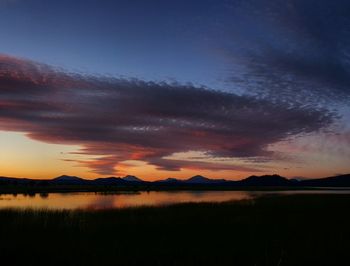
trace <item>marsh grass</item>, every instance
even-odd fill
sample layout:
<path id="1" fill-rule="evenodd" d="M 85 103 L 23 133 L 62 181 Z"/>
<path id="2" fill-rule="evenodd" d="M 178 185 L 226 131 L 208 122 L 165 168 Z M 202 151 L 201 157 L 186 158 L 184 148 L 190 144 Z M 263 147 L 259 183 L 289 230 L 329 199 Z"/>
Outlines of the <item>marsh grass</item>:
<path id="1" fill-rule="evenodd" d="M 266 196 L 254 200 L 231 203 L 191 203 L 160 207 L 142 207 L 114 210 L 16 210 L 12 209 L 0 210 L 0 265 L 181 265 L 350 265 L 350 195 L 294 195 L 292 196 Z"/>

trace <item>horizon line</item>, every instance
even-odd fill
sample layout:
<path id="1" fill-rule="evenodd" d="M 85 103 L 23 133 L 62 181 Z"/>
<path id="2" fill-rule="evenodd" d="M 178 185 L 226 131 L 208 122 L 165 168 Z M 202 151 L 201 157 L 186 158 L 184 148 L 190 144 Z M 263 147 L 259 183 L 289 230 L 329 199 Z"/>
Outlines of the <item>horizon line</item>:
<path id="1" fill-rule="evenodd" d="M 85 180 L 90 180 L 92 181 L 97 179 L 116 178 L 120 178 L 122 179 L 128 176 L 133 176 L 139 179 L 143 182 L 152 182 L 163 181 L 169 179 L 173 179 L 181 181 L 185 181 L 189 179 L 194 177 L 199 176 L 212 180 L 238 181 L 240 181 L 253 176 L 259 177 L 268 176 L 279 176 L 289 180 L 308 180 L 319 179 L 323 178 L 340 176 L 345 175 L 350 175 L 350 173 L 342 173 L 336 174 L 329 176 L 323 176 L 314 178 L 302 177 L 288 177 L 274 173 L 273 174 L 253 175 L 249 175 L 240 179 L 215 178 L 207 177 L 209 176 L 204 176 L 199 174 L 187 177 L 188 178 L 182 178 L 168 177 L 161 179 L 149 180 L 145 180 L 141 177 L 135 175 L 115 176 L 114 175 L 108 176 L 98 177 L 90 179 L 85 178 L 80 176 L 64 174 L 50 178 L 39 178 L 17 177 L 1 175 L 0 174 L 0 178 L 26 179 L 33 180 L 52 180 L 56 178 L 64 176 L 71 177 L 76 177 Z"/>

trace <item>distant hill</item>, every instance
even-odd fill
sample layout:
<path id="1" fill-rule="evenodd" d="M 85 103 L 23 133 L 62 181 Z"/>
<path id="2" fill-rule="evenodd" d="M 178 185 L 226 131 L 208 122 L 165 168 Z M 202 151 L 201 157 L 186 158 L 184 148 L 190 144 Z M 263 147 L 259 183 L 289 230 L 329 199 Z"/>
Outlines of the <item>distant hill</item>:
<path id="1" fill-rule="evenodd" d="M 76 176 L 62 175 L 50 180 L 42 180 L 23 178 L 19 178 L 0 176 L 0 186 L 5 185 L 9 185 L 13 186 L 20 185 L 26 186 L 39 185 L 51 186 L 49 185 L 62 186 L 66 185 L 73 186 L 120 186 L 124 187 L 131 186 L 149 186 L 148 189 L 159 188 L 178 188 L 185 187 L 190 190 L 191 186 L 198 188 L 202 186 L 209 187 L 244 187 L 296 187 L 300 188 L 305 187 L 350 187 L 350 174 L 341 175 L 323 178 L 298 180 L 299 179 L 290 179 L 274 174 L 275 175 L 251 176 L 241 180 L 236 181 L 221 179 L 211 179 L 200 175 L 196 175 L 184 180 L 181 179 L 171 178 L 151 182 L 143 180 L 135 176 L 128 175 L 124 177 L 113 177 L 97 178 L 93 180 L 84 179 Z"/>
<path id="2" fill-rule="evenodd" d="M 122 178 L 122 179 L 126 181 L 135 182 L 144 182 L 143 180 L 135 176 L 129 175 L 126 176 Z"/>
<path id="3" fill-rule="evenodd" d="M 174 178 L 166 178 L 168 179 L 154 181 L 153 183 L 158 184 L 174 184 L 183 183 L 183 180 L 181 180 Z"/>
<path id="4" fill-rule="evenodd" d="M 210 179 L 206 177 L 199 175 L 197 175 L 183 181 L 189 184 L 207 184 L 222 183 L 227 181 L 224 179 Z"/>
<path id="5" fill-rule="evenodd" d="M 254 175 L 245 179 L 238 181 L 237 180 L 238 184 L 245 186 L 285 186 L 294 185 L 296 181 L 293 181 L 284 177 L 277 175 L 272 175 L 254 176 Z"/>
<path id="6" fill-rule="evenodd" d="M 210 179 L 206 177 L 199 175 L 195 175 L 195 176 L 182 180 L 184 179 L 169 178 L 162 180 L 155 181 L 155 183 L 159 183 L 177 184 L 207 184 L 222 183 L 226 181 L 227 180 L 221 179 Z"/>
<path id="7" fill-rule="evenodd" d="M 172 183 L 183 182 L 183 180 L 181 180 L 174 178 L 168 178 L 164 180 L 159 181 L 162 182 L 168 182 Z"/>
<path id="8" fill-rule="evenodd" d="M 56 181 L 78 181 L 85 180 L 81 178 L 76 176 L 60 175 L 62 176 L 57 177 L 51 180 Z"/>
<path id="9" fill-rule="evenodd" d="M 299 180 L 297 179 L 289 179 L 280 175 L 274 174 L 275 175 L 250 176 L 244 179 L 236 181 L 221 179 L 212 179 L 199 175 L 194 176 L 184 180 L 180 179 L 173 178 L 169 178 L 152 182 L 151 183 L 167 185 L 218 185 L 222 186 L 243 187 L 257 187 L 261 186 L 266 187 L 309 187 L 314 186 L 325 187 L 329 186 L 340 187 L 350 187 L 350 174 L 343 175 L 324 178 Z"/>
<path id="10" fill-rule="evenodd" d="M 324 187 L 350 187 L 350 174 L 343 174 L 345 175 L 341 175 L 323 178 L 315 179 L 302 180 L 298 183 L 302 186 Z"/>
<path id="11" fill-rule="evenodd" d="M 26 184 L 32 182 L 33 182 L 33 180 L 26 178 L 22 178 L 10 177 L 0 176 L 0 184 L 3 183 L 9 183 Z"/>
<path id="12" fill-rule="evenodd" d="M 73 185 L 71 184 L 82 185 L 126 185 L 130 183 L 139 182 L 143 182 L 142 180 L 135 176 L 133 176 L 129 175 L 122 178 L 120 177 L 113 177 L 97 178 L 93 180 L 89 180 L 74 176 L 63 175 L 49 180 L 50 183 L 61 184 L 66 184 Z"/>
<path id="13" fill-rule="evenodd" d="M 88 183 L 89 181 L 82 178 L 76 176 L 62 175 L 57 177 L 50 180 L 49 181 L 50 183 L 59 184 L 76 185 L 80 185 Z"/>
<path id="14" fill-rule="evenodd" d="M 129 183 L 128 181 L 121 179 L 123 178 L 117 177 L 108 177 L 104 178 L 98 178 L 91 181 L 94 185 L 124 185 Z"/>

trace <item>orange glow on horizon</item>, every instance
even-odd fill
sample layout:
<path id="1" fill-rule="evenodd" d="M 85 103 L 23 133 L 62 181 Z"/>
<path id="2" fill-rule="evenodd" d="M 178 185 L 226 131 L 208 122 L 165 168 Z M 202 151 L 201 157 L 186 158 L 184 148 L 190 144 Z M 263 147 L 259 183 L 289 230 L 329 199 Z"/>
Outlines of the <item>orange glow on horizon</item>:
<path id="1" fill-rule="evenodd" d="M 227 170 L 209 170 L 196 168 L 188 169 L 182 169 L 179 171 L 171 171 L 159 170 L 154 166 L 138 160 L 140 154 L 135 154 L 135 160 L 131 160 L 118 163 L 116 167 L 117 174 L 103 175 L 94 173 L 86 166 L 80 164 L 76 161 L 88 161 L 92 156 L 76 154 L 80 147 L 75 145 L 70 145 L 50 144 L 30 139 L 22 133 L 17 133 L 0 131 L 0 176 L 19 177 L 23 177 L 37 179 L 50 179 L 63 174 L 79 176 L 88 179 L 93 179 L 98 177 L 115 176 L 135 175 L 144 180 L 151 181 L 163 179 L 171 177 L 181 179 L 185 179 L 195 175 L 202 175 L 210 178 L 219 179 L 239 180 L 251 175 L 278 174 L 288 177 L 303 177 L 314 178 L 335 175 L 327 168 L 329 164 L 320 165 L 306 169 L 298 166 L 291 167 L 290 165 L 280 162 L 265 168 L 266 171 L 258 172 L 254 172 Z M 328 160 L 328 157 L 323 158 L 321 156 L 319 160 Z M 342 170 L 342 166 L 343 165 L 339 165 L 338 169 Z M 343 167 L 345 173 L 347 168 Z"/>

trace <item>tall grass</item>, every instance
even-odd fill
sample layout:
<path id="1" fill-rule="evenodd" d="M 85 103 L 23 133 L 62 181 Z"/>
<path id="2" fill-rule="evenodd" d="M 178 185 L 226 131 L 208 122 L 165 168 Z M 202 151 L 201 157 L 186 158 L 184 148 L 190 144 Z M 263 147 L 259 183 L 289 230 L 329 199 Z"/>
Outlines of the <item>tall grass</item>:
<path id="1" fill-rule="evenodd" d="M 164 207 L 144 207 L 116 210 L 93 211 L 83 210 L 72 211 L 64 210 L 0 210 L 0 265 L 172 265 L 327 265 L 347 265 L 350 261 L 349 251 L 350 245 L 350 195 L 295 195 L 293 196 L 273 196 L 235 203 L 204 203 L 182 204 Z"/>

